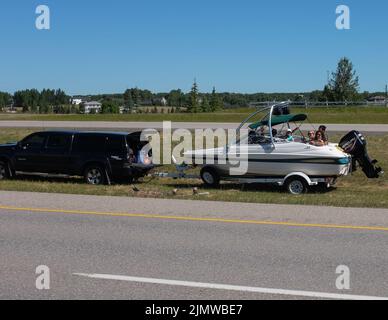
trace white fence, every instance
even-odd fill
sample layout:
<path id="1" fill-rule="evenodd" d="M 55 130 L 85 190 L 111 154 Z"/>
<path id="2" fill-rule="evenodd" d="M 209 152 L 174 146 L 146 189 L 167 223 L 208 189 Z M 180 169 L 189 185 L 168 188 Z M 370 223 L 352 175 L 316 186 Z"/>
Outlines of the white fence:
<path id="1" fill-rule="evenodd" d="M 361 101 L 353 102 L 347 101 L 329 102 L 307 101 L 288 101 L 291 106 L 311 108 L 312 107 L 322 108 L 323 107 L 333 108 L 350 107 L 354 106 L 361 107 L 368 107 L 372 106 L 377 107 L 388 107 L 388 98 L 387 100 L 377 101 Z M 269 106 L 280 102 L 278 101 L 269 101 L 265 102 L 250 103 L 250 107 L 263 106 Z"/>

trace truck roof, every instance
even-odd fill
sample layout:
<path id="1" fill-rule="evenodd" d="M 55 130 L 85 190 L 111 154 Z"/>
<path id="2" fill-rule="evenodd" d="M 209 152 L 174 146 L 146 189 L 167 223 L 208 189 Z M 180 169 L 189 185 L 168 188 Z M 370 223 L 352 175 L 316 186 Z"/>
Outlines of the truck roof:
<path id="1" fill-rule="evenodd" d="M 107 135 L 105 134 L 114 135 L 119 135 L 126 136 L 131 135 L 137 133 L 135 132 L 131 133 L 125 132 L 120 132 L 100 131 L 81 131 L 63 130 L 51 130 L 47 131 L 35 132 L 36 133 L 41 133 L 48 134 L 55 133 L 74 134 L 88 134 Z"/>

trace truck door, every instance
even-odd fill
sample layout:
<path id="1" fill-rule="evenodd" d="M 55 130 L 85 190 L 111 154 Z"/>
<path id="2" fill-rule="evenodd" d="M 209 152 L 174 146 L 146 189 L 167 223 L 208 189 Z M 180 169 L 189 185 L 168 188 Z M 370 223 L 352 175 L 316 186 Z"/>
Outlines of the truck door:
<path id="1" fill-rule="evenodd" d="M 27 137 L 19 143 L 15 153 L 15 170 L 23 172 L 44 172 L 42 164 L 41 153 L 46 140 L 46 133 L 36 133 Z"/>
<path id="2" fill-rule="evenodd" d="M 70 160 L 70 149 L 72 141 L 73 134 L 69 133 L 50 133 L 47 138 L 42 153 L 41 157 L 42 165 L 45 173 L 69 174 Z"/>
<path id="3" fill-rule="evenodd" d="M 124 163 L 129 161 L 127 160 L 128 156 L 128 150 L 126 145 L 125 136 L 121 135 L 111 135 L 107 137 L 106 146 L 106 151 L 108 159 L 110 163 L 113 175 L 119 175 L 123 169 Z"/>

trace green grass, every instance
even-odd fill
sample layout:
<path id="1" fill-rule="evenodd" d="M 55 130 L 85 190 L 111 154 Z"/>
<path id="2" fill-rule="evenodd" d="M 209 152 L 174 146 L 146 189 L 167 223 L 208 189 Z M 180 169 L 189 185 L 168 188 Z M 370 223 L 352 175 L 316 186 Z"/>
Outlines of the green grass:
<path id="1" fill-rule="evenodd" d="M 36 131 L 37 130 L 29 129 L 10 129 L 6 128 L 8 129 L 0 129 L 0 144 L 2 144 L 12 142 L 17 142 L 28 135 Z"/>
<path id="2" fill-rule="evenodd" d="M 136 185 L 141 190 L 136 193 L 130 185 L 92 186 L 84 184 L 80 178 L 62 179 L 58 178 L 52 179 L 24 177 L 16 180 L 10 180 L 0 181 L 0 190 L 17 191 L 48 192 L 74 194 L 122 196 L 128 197 L 190 199 L 260 203 L 318 205 L 348 207 L 359 207 L 388 208 L 388 177 L 384 176 L 377 180 L 369 180 L 359 171 L 350 176 L 342 178 L 335 189 L 325 192 L 314 190 L 310 193 L 300 196 L 293 196 L 286 193 L 277 187 L 260 185 L 241 185 L 230 183 L 222 184 L 221 189 L 203 189 L 202 181 L 196 180 L 152 179 L 147 177 Z M 370 156 L 378 159 L 383 168 L 388 168 L 388 135 L 383 136 L 368 136 Z M 0 143 L 18 140 L 28 134 L 32 130 L 16 129 L 2 130 L 0 137 Z M 199 188 L 200 192 L 209 192 L 209 195 L 201 196 L 195 196 L 191 190 L 195 187 Z M 159 168 L 159 171 L 173 170 L 171 166 Z M 177 195 L 173 195 L 173 189 L 178 189 Z M 339 140 L 340 136 L 334 136 L 333 141 Z"/>
<path id="3" fill-rule="evenodd" d="M 239 123 L 255 110 L 251 108 L 241 108 L 239 109 L 233 109 L 215 113 L 210 113 L 188 114 L 184 113 L 166 114 L 125 114 L 121 115 L 117 114 L 79 115 L 78 114 L 68 115 L 56 115 L 52 114 L 46 115 L 24 114 L 0 114 L 0 120 L 28 120 L 51 121 L 125 121 L 138 122 L 142 121 L 151 122 L 171 121 L 176 122 L 222 122 Z M 328 124 L 347 123 L 384 124 L 388 124 L 388 108 L 380 107 L 353 107 L 331 108 L 321 107 L 323 108 L 293 108 L 293 113 L 308 113 L 311 122 L 316 123 L 324 123 Z"/>

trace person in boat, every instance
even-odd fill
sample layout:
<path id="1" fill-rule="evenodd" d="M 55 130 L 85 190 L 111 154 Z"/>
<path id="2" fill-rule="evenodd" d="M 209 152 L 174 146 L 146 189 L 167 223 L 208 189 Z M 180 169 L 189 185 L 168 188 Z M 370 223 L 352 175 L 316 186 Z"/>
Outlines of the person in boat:
<path id="1" fill-rule="evenodd" d="M 324 133 L 321 131 L 317 131 L 315 135 L 314 144 L 316 146 L 325 146 L 326 144 L 326 142 L 324 140 Z"/>
<path id="2" fill-rule="evenodd" d="M 315 144 L 315 135 L 316 135 L 314 130 L 312 130 L 308 132 L 308 142 L 306 142 L 310 144 L 313 145 Z"/>
<path id="3" fill-rule="evenodd" d="M 327 128 L 325 125 L 321 125 L 319 128 L 319 131 L 322 133 L 323 137 L 323 141 L 324 141 L 326 145 L 328 145 L 328 141 Z"/>
<path id="4" fill-rule="evenodd" d="M 294 142 L 293 131 L 294 130 L 288 129 L 287 132 L 286 136 L 286 140 L 290 142 Z"/>

